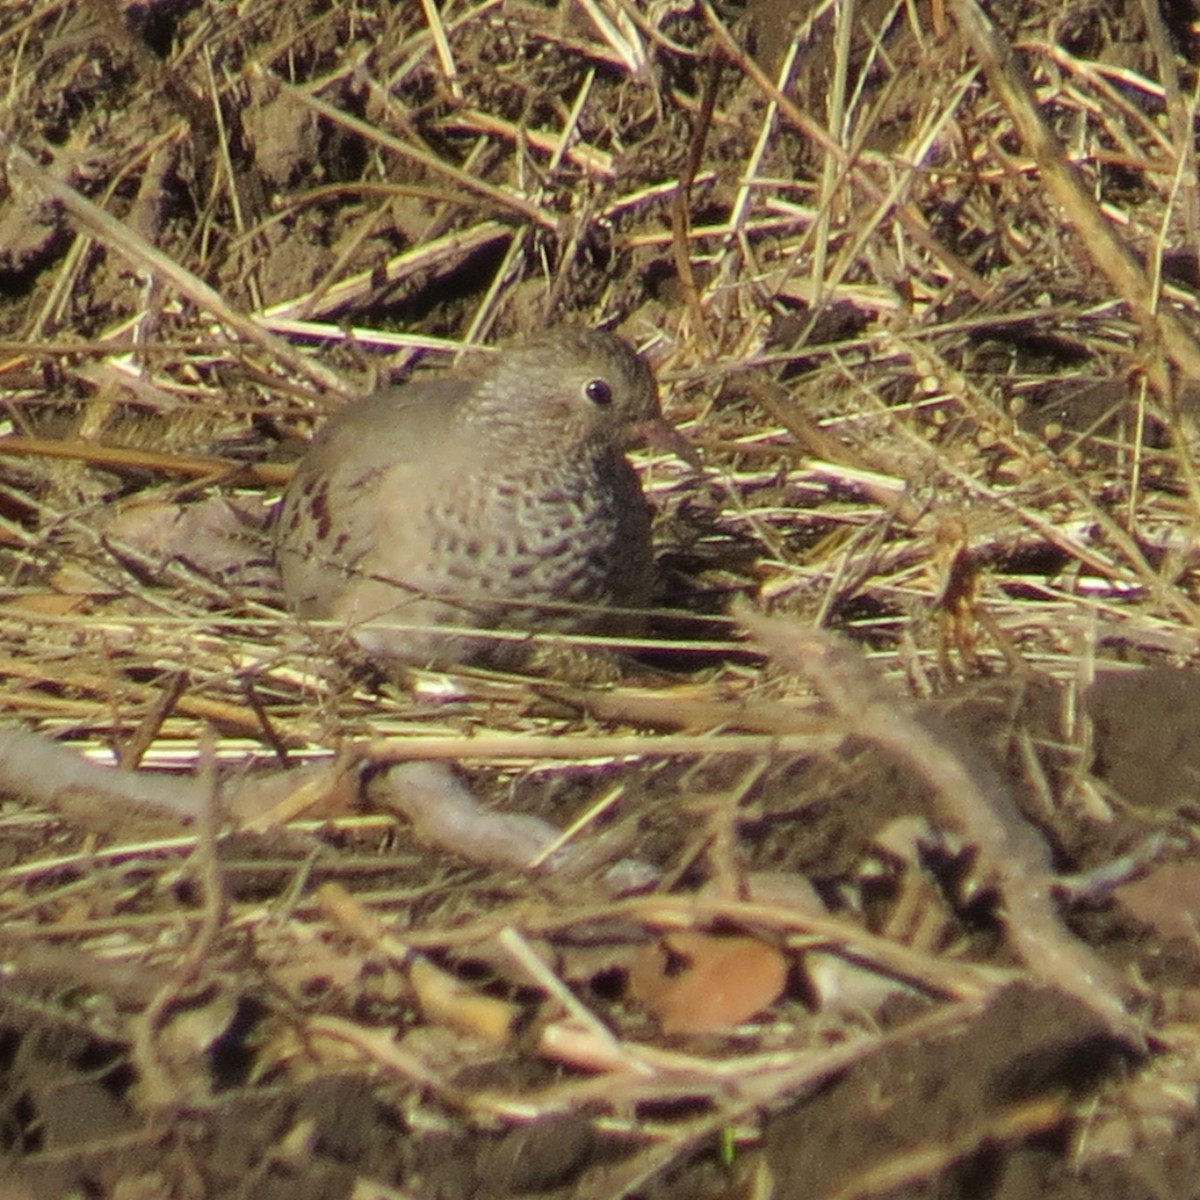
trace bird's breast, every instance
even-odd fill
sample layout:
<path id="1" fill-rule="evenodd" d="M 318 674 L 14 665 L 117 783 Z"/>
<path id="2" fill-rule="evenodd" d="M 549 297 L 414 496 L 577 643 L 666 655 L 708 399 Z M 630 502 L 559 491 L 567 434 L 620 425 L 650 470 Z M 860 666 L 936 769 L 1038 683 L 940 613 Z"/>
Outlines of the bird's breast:
<path id="1" fill-rule="evenodd" d="M 495 472 L 478 486 L 457 488 L 434 500 L 428 511 L 431 557 L 447 566 L 454 583 L 516 598 L 553 596 L 566 601 L 609 600 L 609 584 L 627 529 L 639 540 L 645 505 L 635 474 L 622 457 L 615 461 L 588 459 L 575 463 L 569 471 L 553 466 L 528 468 L 518 473 Z"/>

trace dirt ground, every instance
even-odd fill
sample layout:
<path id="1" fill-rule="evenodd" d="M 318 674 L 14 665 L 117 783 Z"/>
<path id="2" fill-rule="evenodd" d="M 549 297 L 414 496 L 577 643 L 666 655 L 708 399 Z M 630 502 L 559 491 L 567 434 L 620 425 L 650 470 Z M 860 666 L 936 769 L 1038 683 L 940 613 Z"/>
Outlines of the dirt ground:
<path id="1" fill-rule="evenodd" d="M 0 1199 L 735 1197 L 1156 1200 L 1200 1196 L 1200 800 L 1200 618 L 1195 400 L 1200 370 L 1194 4 L 1020 2 L 985 20 L 969 1 L 851 4 L 321 0 L 24 0 L 1 9 L 0 214 Z M 553 643 L 540 671 L 379 674 L 333 630 L 302 628 L 282 610 L 267 537 L 272 506 L 314 427 L 348 397 L 451 362 L 450 353 L 559 320 L 614 327 L 646 349 L 671 419 L 697 446 L 704 470 L 647 450 L 635 458 L 652 505 L 660 582 L 650 643 L 588 654 Z"/>

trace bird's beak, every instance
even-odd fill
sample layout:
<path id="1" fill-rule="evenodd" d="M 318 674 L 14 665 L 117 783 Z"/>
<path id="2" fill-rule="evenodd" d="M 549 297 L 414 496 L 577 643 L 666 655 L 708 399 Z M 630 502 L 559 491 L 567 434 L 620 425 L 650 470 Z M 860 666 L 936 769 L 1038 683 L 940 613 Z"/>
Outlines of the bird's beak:
<path id="1" fill-rule="evenodd" d="M 656 448 L 673 454 L 697 471 L 702 470 L 702 463 L 696 449 L 689 440 L 664 417 L 659 416 L 648 420 L 636 423 L 633 429 L 637 442 L 647 444 Z"/>

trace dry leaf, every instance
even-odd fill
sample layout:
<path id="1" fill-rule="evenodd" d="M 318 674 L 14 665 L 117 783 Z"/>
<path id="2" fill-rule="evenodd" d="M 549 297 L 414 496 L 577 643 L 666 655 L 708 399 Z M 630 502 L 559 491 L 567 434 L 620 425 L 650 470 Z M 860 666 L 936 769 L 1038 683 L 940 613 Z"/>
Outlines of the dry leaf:
<path id="1" fill-rule="evenodd" d="M 107 536 L 156 560 L 160 567 L 173 560 L 184 561 L 209 576 L 245 579 L 266 553 L 265 534 L 266 509 L 247 501 L 234 502 L 222 496 L 213 496 L 189 505 L 155 500 L 130 505 L 116 514 L 104 529 Z"/>
<path id="2" fill-rule="evenodd" d="M 508 1038 L 517 1016 L 516 1007 L 499 999 L 483 995 L 436 967 L 426 958 L 415 956 L 411 964 L 410 980 L 424 1016 L 430 1022 L 452 1027 L 480 1038 L 494 1045 L 503 1044 Z"/>
<path id="3" fill-rule="evenodd" d="M 1115 893 L 1122 905 L 1138 919 L 1153 926 L 1164 936 L 1193 938 L 1200 924 L 1200 863 L 1180 861 L 1164 863 L 1143 878 L 1120 886 Z"/>
<path id="4" fill-rule="evenodd" d="M 771 1005 L 783 991 L 787 975 L 787 962 L 777 950 L 754 937 L 719 937 L 692 931 L 679 931 L 657 944 L 640 948 L 631 965 L 629 981 L 631 998 L 655 1015 L 665 1033 L 700 1033 L 738 1024 Z"/>

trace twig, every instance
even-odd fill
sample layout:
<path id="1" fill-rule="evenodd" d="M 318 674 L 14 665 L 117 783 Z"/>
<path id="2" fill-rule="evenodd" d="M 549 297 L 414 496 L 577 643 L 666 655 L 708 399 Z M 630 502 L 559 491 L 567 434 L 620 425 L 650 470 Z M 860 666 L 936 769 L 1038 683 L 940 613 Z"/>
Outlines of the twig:
<path id="1" fill-rule="evenodd" d="M 1053 905 L 1055 881 L 1046 842 L 1021 813 L 1005 780 L 979 753 L 968 745 L 936 714 L 910 712 L 900 697 L 892 694 L 854 645 L 826 631 L 804 628 L 796 622 L 762 616 L 741 605 L 737 616 L 780 664 L 807 677 L 853 730 L 897 756 L 933 787 L 941 817 L 958 829 L 977 849 L 983 869 L 995 881 L 1002 897 L 1007 937 L 1016 954 L 1042 980 L 1076 997 L 1104 1018 L 1114 1033 L 1139 1041 L 1141 1034 L 1124 1008 L 1114 971 L 1064 927 Z"/>
<path id="2" fill-rule="evenodd" d="M 102 767 L 86 760 L 75 752 L 41 735 L 16 728 L 0 728 L 0 790 L 30 802 L 52 808 L 69 799 L 77 803 L 85 797 L 97 809 L 115 806 L 119 809 L 148 808 L 191 819 L 201 811 L 207 794 L 204 782 L 196 779 Z"/>
<path id="3" fill-rule="evenodd" d="M 125 468 L 131 470 L 146 470 L 201 479 L 278 484 L 286 482 L 293 472 L 293 467 L 274 464 L 253 464 L 218 458 L 185 456 L 137 447 L 106 446 L 84 440 L 48 439 L 14 436 L 0 437 L 0 456 L 11 455 L 68 459 L 111 468 Z"/>

